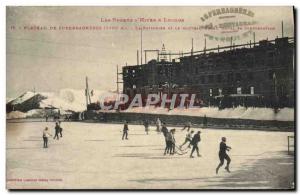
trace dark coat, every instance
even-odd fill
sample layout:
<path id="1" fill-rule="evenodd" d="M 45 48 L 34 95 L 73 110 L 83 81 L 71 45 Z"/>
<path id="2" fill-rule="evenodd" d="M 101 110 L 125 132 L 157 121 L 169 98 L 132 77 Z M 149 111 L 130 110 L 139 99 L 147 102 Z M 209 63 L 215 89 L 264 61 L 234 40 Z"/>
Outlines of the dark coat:
<path id="1" fill-rule="evenodd" d="M 198 144 L 198 142 L 200 142 L 201 141 L 200 134 L 195 134 L 193 138 L 192 137 L 191 145 L 193 145 L 194 146 Z"/>
<path id="2" fill-rule="evenodd" d="M 128 131 L 128 124 L 124 124 L 123 132 L 124 131 Z"/>

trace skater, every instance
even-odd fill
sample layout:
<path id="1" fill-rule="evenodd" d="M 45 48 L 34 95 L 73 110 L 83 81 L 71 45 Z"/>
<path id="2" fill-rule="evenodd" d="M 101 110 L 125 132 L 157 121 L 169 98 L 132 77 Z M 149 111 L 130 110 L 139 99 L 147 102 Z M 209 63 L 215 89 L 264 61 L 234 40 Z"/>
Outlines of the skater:
<path id="1" fill-rule="evenodd" d="M 171 129 L 170 131 L 171 137 L 170 147 L 169 145 L 170 149 L 170 155 L 173 155 L 175 152 L 175 146 L 176 142 L 175 138 L 174 134 L 175 136 L 175 129 Z"/>
<path id="2" fill-rule="evenodd" d="M 220 162 L 217 168 L 216 169 L 216 174 L 218 174 L 219 169 L 224 163 L 224 159 L 226 159 L 227 163 L 226 168 L 225 166 L 225 170 L 227 170 L 227 172 L 230 172 L 229 167 L 229 165 L 231 161 L 230 157 L 227 155 L 226 151 L 228 151 L 232 148 L 231 147 L 226 145 L 226 137 L 222 137 L 222 140 L 220 144 L 219 156 Z"/>
<path id="3" fill-rule="evenodd" d="M 48 122 L 48 115 L 46 115 L 45 118 L 46 118 L 46 122 Z"/>
<path id="4" fill-rule="evenodd" d="M 43 132 L 43 146 L 44 148 L 48 148 L 48 137 L 53 135 L 49 134 L 48 129 L 48 127 L 46 127 Z"/>
<path id="5" fill-rule="evenodd" d="M 123 133 L 122 140 L 124 140 L 124 137 L 127 141 L 128 139 L 128 129 L 129 131 L 128 126 L 128 122 L 126 121 L 124 122 Z"/>
<path id="6" fill-rule="evenodd" d="M 164 136 L 165 140 L 165 150 L 164 155 L 167 155 L 165 154 L 169 151 L 168 142 L 168 136 L 169 132 L 167 128 L 165 123 L 162 124 L 162 129 L 161 130 Z"/>
<path id="7" fill-rule="evenodd" d="M 203 128 L 206 128 L 207 126 L 207 119 L 206 115 L 204 115 L 203 120 Z"/>
<path id="8" fill-rule="evenodd" d="M 201 156 L 199 153 L 198 142 L 199 142 L 201 141 L 200 134 L 202 132 L 198 131 L 197 134 L 195 134 L 191 142 L 192 147 L 193 146 L 190 156 L 190 158 L 193 158 L 193 153 L 196 149 L 197 155 L 198 157 L 202 157 Z"/>
<path id="9" fill-rule="evenodd" d="M 63 129 L 61 126 L 61 121 L 59 121 L 59 126 L 60 130 L 59 128 L 60 137 L 62 137 L 62 133 Z"/>
<path id="10" fill-rule="evenodd" d="M 187 133 L 186 136 L 184 143 L 181 145 L 180 144 L 180 149 L 187 143 L 189 143 L 188 148 L 190 148 L 191 143 L 194 131 L 192 129 L 192 131 Z"/>
<path id="11" fill-rule="evenodd" d="M 189 131 L 191 126 L 192 126 L 191 122 L 187 122 L 183 128 L 182 131 L 186 129 L 187 128 L 188 133 Z"/>
<path id="12" fill-rule="evenodd" d="M 169 131 L 168 131 L 166 135 L 166 146 L 165 150 L 164 155 L 169 154 L 171 155 L 172 153 L 173 137 L 172 133 L 173 129 Z"/>
<path id="13" fill-rule="evenodd" d="M 156 125 L 157 134 L 158 133 L 162 132 L 161 131 L 160 126 L 161 128 L 161 122 L 159 118 L 157 118 Z"/>
<path id="14" fill-rule="evenodd" d="M 166 126 L 166 123 L 162 123 L 162 125 L 161 130 L 164 136 L 166 137 L 166 132 L 167 134 L 168 130 Z"/>
<path id="15" fill-rule="evenodd" d="M 59 122 L 56 122 L 55 129 L 55 135 L 53 139 L 57 138 L 57 140 L 59 140 L 59 136 L 58 135 L 60 131 L 60 127 L 58 123 Z"/>
<path id="16" fill-rule="evenodd" d="M 149 124 L 147 120 L 145 120 L 144 123 L 145 131 L 148 136 L 149 127 Z"/>

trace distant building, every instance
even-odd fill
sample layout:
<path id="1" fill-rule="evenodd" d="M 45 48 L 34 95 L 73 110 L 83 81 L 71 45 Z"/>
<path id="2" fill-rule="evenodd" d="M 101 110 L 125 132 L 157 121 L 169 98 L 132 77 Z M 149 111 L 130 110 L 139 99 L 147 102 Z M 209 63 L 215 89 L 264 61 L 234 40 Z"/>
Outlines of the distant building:
<path id="1" fill-rule="evenodd" d="M 150 93 L 157 93 L 159 94 L 168 93 L 169 95 L 182 93 L 197 94 L 197 99 L 204 106 L 210 105 L 222 108 L 229 107 L 234 107 L 240 105 L 244 106 L 275 107 L 294 107 L 294 38 L 283 37 L 272 40 L 263 40 L 256 43 L 213 48 L 191 53 L 191 55 L 179 57 L 179 61 L 168 61 L 166 56 L 159 60 L 152 60 L 143 65 L 123 66 L 123 92 L 131 97 L 138 93 L 145 97 Z"/>

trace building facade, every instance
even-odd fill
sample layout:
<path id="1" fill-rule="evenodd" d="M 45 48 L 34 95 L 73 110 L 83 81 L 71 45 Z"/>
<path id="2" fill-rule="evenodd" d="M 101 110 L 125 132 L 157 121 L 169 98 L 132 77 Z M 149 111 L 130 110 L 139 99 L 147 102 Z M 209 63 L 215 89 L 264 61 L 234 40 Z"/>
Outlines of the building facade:
<path id="1" fill-rule="evenodd" d="M 210 105 L 222 108 L 227 107 L 244 106 L 273 107 L 294 107 L 294 85 L 294 38 L 283 37 L 272 40 L 262 40 L 256 43 L 251 43 L 240 45 L 234 45 L 209 49 L 192 53 L 187 56 L 181 56 L 177 61 L 174 59 L 168 61 L 166 57 L 162 57 L 161 60 L 152 60 L 143 65 L 124 66 L 122 71 L 123 77 L 123 92 L 131 97 L 138 93 L 145 97 L 150 93 L 157 93 L 161 94 L 166 93 L 170 95 L 183 93 L 196 94 L 197 100 L 204 106 Z"/>

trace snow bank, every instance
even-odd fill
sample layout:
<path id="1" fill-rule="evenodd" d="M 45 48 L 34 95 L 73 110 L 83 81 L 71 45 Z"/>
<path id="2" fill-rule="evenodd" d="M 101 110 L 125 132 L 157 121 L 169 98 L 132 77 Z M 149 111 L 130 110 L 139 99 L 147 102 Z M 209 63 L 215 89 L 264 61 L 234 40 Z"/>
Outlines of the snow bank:
<path id="1" fill-rule="evenodd" d="M 22 118 L 26 118 L 26 113 L 25 113 L 18 111 L 13 111 L 11 112 L 6 115 L 6 119 L 15 119 Z"/>
<path id="2" fill-rule="evenodd" d="M 243 107 L 231 108 L 220 110 L 216 107 L 204 107 L 200 108 L 182 109 L 175 109 L 168 111 L 168 109 L 157 107 L 159 108 L 151 107 L 145 107 L 143 108 L 137 107 L 125 110 L 122 112 L 145 113 L 157 114 L 176 115 L 199 116 L 203 117 L 205 115 L 212 118 L 225 118 L 242 119 L 265 120 L 289 121 L 294 121 L 294 108 L 284 108 L 280 110 L 276 115 L 273 109 L 269 108 L 247 108 Z"/>
<path id="3" fill-rule="evenodd" d="M 85 90 L 64 89 L 63 89 L 56 93 L 50 93 L 44 92 L 40 94 L 48 98 L 41 101 L 40 106 L 42 108 L 49 107 L 53 107 L 58 108 L 62 110 L 70 110 L 78 112 L 86 110 L 86 103 Z M 93 96 L 91 96 L 91 102 L 95 102 L 99 101 L 102 95 L 105 94 L 115 95 L 115 93 L 111 92 L 98 90 L 94 90 L 93 92 Z"/>

